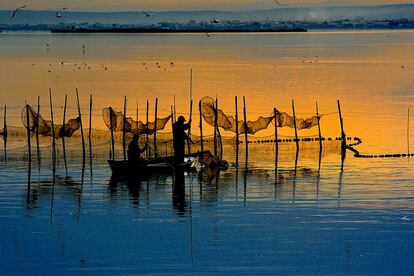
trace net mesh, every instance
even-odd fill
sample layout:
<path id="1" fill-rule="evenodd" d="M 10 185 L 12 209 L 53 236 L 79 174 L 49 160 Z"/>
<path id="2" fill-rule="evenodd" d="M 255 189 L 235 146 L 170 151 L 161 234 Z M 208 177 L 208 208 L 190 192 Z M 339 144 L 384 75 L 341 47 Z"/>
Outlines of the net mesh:
<path id="1" fill-rule="evenodd" d="M 62 125 L 52 124 L 52 120 L 46 120 L 39 114 L 29 105 L 26 105 L 23 109 L 21 114 L 21 118 L 24 125 L 27 129 L 27 115 L 28 113 L 29 128 L 31 132 L 37 132 L 41 135 L 46 136 L 53 136 L 57 139 L 64 137 L 71 137 L 80 127 L 81 122 L 79 117 L 72 119 L 68 120 L 68 122 Z"/>
<path id="2" fill-rule="evenodd" d="M 200 100 L 201 104 L 201 112 L 204 119 L 208 124 L 214 127 L 215 121 L 215 115 L 217 110 L 217 125 L 227 131 L 230 131 L 236 133 L 236 129 L 238 129 L 238 133 L 241 134 L 247 133 L 252 135 L 261 130 L 266 129 L 271 122 L 274 121 L 274 112 L 271 116 L 267 117 L 260 116 L 256 121 L 247 121 L 247 130 L 243 120 L 236 121 L 235 117 L 226 114 L 220 109 L 216 110 L 215 100 L 210 97 L 204 97 Z M 284 127 L 286 126 L 294 128 L 294 117 L 284 112 L 276 111 L 276 118 L 278 127 Z M 317 115 L 310 118 L 296 118 L 296 127 L 298 130 L 311 128 L 317 125 L 319 121 Z"/>
<path id="3" fill-rule="evenodd" d="M 123 112 L 119 112 L 115 111 L 111 107 L 105 107 L 102 114 L 105 125 L 111 130 L 116 131 L 123 131 L 124 127 L 124 117 Z M 148 122 L 148 125 L 143 123 L 142 121 L 136 121 L 130 117 L 125 117 L 125 132 L 144 134 L 146 134 L 148 129 L 148 134 L 153 134 L 155 127 L 155 122 Z M 170 115 L 164 118 L 157 118 L 156 123 L 156 131 L 163 130 L 172 116 Z"/>

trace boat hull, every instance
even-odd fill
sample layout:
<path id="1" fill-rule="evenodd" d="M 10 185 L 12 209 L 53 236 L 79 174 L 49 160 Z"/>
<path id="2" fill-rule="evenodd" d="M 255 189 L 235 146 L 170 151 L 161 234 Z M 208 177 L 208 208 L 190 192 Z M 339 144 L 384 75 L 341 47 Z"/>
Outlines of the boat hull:
<path id="1" fill-rule="evenodd" d="M 121 177 L 137 177 L 144 178 L 152 175 L 156 175 L 173 174 L 178 171 L 185 171 L 190 169 L 192 162 L 188 162 L 176 164 L 174 164 L 174 156 L 168 156 L 170 157 L 156 158 L 148 160 L 142 160 L 135 162 L 130 162 L 126 160 L 107 160 L 110 167 L 114 176 Z M 193 153 L 195 154 L 186 155 L 186 157 L 196 157 L 201 153 Z"/>

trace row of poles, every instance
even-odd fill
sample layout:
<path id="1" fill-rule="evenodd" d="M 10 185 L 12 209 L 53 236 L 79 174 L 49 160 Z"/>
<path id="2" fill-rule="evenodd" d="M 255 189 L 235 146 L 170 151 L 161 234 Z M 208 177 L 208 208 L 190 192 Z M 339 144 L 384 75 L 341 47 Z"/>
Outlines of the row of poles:
<path id="1" fill-rule="evenodd" d="M 245 151 L 246 153 L 246 161 L 248 156 L 248 143 L 249 145 L 248 136 L 247 112 L 246 110 L 246 99 L 243 95 L 243 118 Z M 218 104 L 218 100 L 216 97 L 215 102 L 215 109 L 214 132 L 214 153 L 217 157 L 218 148 L 217 150 L 219 128 L 218 123 L 218 112 L 219 108 Z M 337 103 L 340 122 L 341 132 L 341 149 L 344 151 L 346 148 L 346 137 L 344 129 L 343 120 L 340 103 L 338 99 Z M 238 153 L 238 147 L 241 142 L 239 138 L 238 102 L 238 98 L 239 97 L 235 96 L 235 112 L 236 130 L 235 128 L 236 135 L 235 139 L 236 143 L 236 153 Z M 296 123 L 296 116 L 295 109 L 294 100 L 292 100 L 292 107 L 294 127 L 294 131 L 295 137 L 294 141 L 296 144 L 296 149 L 299 150 L 299 141 Z M 200 141 L 201 151 L 204 151 L 203 138 L 202 109 L 201 101 L 199 103 L 200 125 Z M 278 147 L 278 127 L 277 110 L 278 109 L 274 108 L 274 123 L 275 127 L 274 132 L 274 141 L 276 145 L 276 150 Z M 322 137 L 320 123 L 320 116 L 319 111 L 318 104 L 316 101 L 316 114 L 318 121 L 318 139 L 320 148 L 322 148 Z"/>
<path id="2" fill-rule="evenodd" d="M 52 90 L 49 88 L 49 94 L 52 129 L 52 161 L 54 165 L 56 161 L 56 149 L 52 94 Z M 219 103 L 216 97 L 215 104 L 214 139 L 214 155 L 218 155 L 219 134 L 218 117 Z M 82 123 L 82 117 L 78 91 L 76 88 L 76 99 L 78 114 L 80 121 L 80 128 L 82 143 L 82 151 L 83 163 L 86 155 L 84 133 Z M 246 99 L 243 95 L 243 119 L 244 133 L 246 153 L 246 159 L 248 154 L 248 132 L 246 103 Z M 127 99 L 125 95 L 124 100 L 122 141 L 123 149 L 123 159 L 126 160 L 126 133 L 125 129 L 126 121 Z M 153 150 L 157 155 L 157 128 L 158 98 L 155 99 L 155 105 L 153 140 L 154 146 Z M 92 134 L 92 116 L 93 98 L 90 94 L 89 115 L 89 131 L 88 135 L 89 143 L 89 149 L 91 152 L 92 142 L 91 144 Z M 337 101 L 341 128 L 341 145 L 342 149 L 346 149 L 346 136 L 344 130 L 340 104 L 339 100 Z M 31 161 L 31 155 L 30 122 L 29 105 L 26 104 L 27 136 L 29 155 Z M 199 105 L 199 113 L 200 143 L 201 151 L 204 151 L 203 128 L 202 108 L 200 100 Z M 115 144 L 114 133 L 111 117 L 110 121 L 111 143 L 111 152 L 110 157 L 115 160 Z M 299 142 L 296 124 L 296 116 L 294 102 L 292 99 L 292 109 L 294 120 L 294 125 L 295 141 L 297 149 L 299 149 Z M 148 145 L 149 141 L 149 102 L 147 99 L 146 106 L 146 136 L 145 140 Z M 274 132 L 276 147 L 278 147 L 278 128 L 277 111 L 274 107 L 274 120 L 275 128 Z M 320 124 L 320 117 L 318 107 L 318 103 L 316 103 L 316 113 L 318 120 L 318 128 L 319 144 L 322 148 L 322 138 Z M 190 93 L 190 123 L 192 119 L 192 108 L 193 104 L 192 95 L 192 72 L 191 70 Z M 35 130 L 36 135 L 37 155 L 40 159 L 39 148 L 39 123 Z M 65 95 L 63 111 L 63 120 L 62 125 L 65 126 L 66 117 L 67 95 Z M 62 135 L 63 153 L 65 164 L 65 168 L 67 172 L 65 141 L 65 137 Z M 240 143 L 239 134 L 239 124 L 236 122 L 236 142 L 237 150 Z M 238 123 L 238 97 L 235 95 L 235 119 Z M 172 124 L 175 122 L 175 105 L 171 107 Z M 40 97 L 38 97 L 37 114 L 40 115 Z M 4 120 L 5 131 L 7 131 L 6 118 L 6 109 L 5 107 Z M 138 124 L 138 103 L 137 101 L 136 116 L 136 120 Z M 191 140 L 191 122 L 188 132 L 188 136 Z M 191 142 L 188 142 L 188 153 L 191 153 Z M 147 157 L 151 157 L 151 153 L 147 149 Z M 110 108 L 110 114 L 114 114 L 112 108 Z"/>
<path id="3" fill-rule="evenodd" d="M 52 148 L 52 161 L 53 175 L 55 175 L 57 158 L 55 130 L 54 113 L 53 106 L 52 91 L 49 87 L 49 100 L 51 120 Z M 29 174 L 30 176 L 31 169 L 32 153 L 31 138 L 30 111 L 29 113 L 30 106 L 26 103 L 26 119 L 27 141 L 28 148 L 29 168 Z M 82 118 L 81 109 L 78 90 L 76 88 L 76 99 L 78 115 L 79 119 L 81 136 L 82 146 L 82 156 L 83 164 L 85 164 L 86 156 L 86 148 L 85 143 L 84 132 L 82 122 Z M 40 163 L 39 129 L 40 103 L 40 96 L 38 96 L 37 101 L 37 116 L 36 120 L 37 124 L 35 130 L 36 144 L 38 163 Z M 89 148 L 90 154 L 92 151 L 92 141 L 91 143 L 92 135 L 92 112 L 93 100 L 92 95 L 90 95 L 89 134 L 88 133 L 89 144 Z M 67 174 L 66 150 L 65 137 L 63 134 L 62 137 L 63 155 L 65 170 Z M 66 94 L 64 100 L 63 113 L 63 117 L 62 126 L 64 127 L 66 123 L 66 116 L 67 98 Z"/>

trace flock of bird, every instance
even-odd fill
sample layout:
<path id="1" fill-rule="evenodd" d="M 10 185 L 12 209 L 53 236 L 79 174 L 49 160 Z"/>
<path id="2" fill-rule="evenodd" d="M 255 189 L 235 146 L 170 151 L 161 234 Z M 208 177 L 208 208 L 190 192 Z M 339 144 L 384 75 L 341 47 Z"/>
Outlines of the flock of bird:
<path id="1" fill-rule="evenodd" d="M 171 61 L 167 66 L 163 67 L 160 62 L 151 63 L 145 62 L 142 63 L 142 67 L 146 70 L 148 70 L 152 68 L 159 69 L 159 70 L 164 69 L 164 71 L 166 71 L 175 67 L 175 63 Z"/>
<path id="2" fill-rule="evenodd" d="M 17 12 L 27 7 L 27 5 L 23 5 L 14 9 L 11 16 L 11 21 L 16 16 Z M 146 17 L 150 17 L 154 15 L 154 12 L 146 11 L 142 11 L 142 12 Z M 61 18 L 63 17 L 61 13 L 62 12 L 57 11 L 55 14 L 56 18 Z M 281 3 L 277 0 L 273 0 L 279 7 L 286 6 L 286 5 Z M 213 23 L 219 23 L 219 21 L 218 19 L 214 19 L 210 22 Z M 62 8 L 62 11 L 64 11 L 68 10 L 68 8 L 64 8 L 66 7 Z M 209 38 L 209 35 L 210 34 L 206 33 L 208 36 Z"/>

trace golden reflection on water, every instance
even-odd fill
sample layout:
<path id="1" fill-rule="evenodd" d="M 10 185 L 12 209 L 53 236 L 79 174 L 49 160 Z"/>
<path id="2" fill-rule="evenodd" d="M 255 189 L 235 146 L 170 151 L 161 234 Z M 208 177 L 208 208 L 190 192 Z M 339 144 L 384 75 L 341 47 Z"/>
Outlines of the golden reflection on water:
<path id="1" fill-rule="evenodd" d="M 340 130 L 336 104 L 337 99 L 341 100 L 345 126 L 348 135 L 361 137 L 364 143 L 360 146 L 361 152 L 406 152 L 406 112 L 412 101 L 414 66 L 414 31 L 382 31 L 378 32 L 341 32 L 275 35 L 251 34 L 247 35 L 229 34 L 214 34 L 210 39 L 201 34 L 186 35 L 74 35 L 28 34 L 1 33 L 0 58 L 0 103 L 9 105 L 9 125 L 21 125 L 19 117 L 25 98 L 35 106 L 37 95 L 41 96 L 42 112 L 48 118 L 48 87 L 53 89 L 57 118 L 61 115 L 64 94 L 70 95 L 68 117 L 76 116 L 74 89 L 79 88 L 82 107 L 87 117 L 90 92 L 94 97 L 93 127 L 104 129 L 100 110 L 109 105 L 121 111 L 125 94 L 128 98 L 128 114 L 135 118 L 136 101 L 139 100 L 140 118 L 145 117 L 145 102 L 148 98 L 153 113 L 155 98 L 159 98 L 159 116 L 169 114 L 175 93 L 178 113 L 189 114 L 189 71 L 193 68 L 193 96 L 196 103 L 204 95 L 219 97 L 219 106 L 228 114 L 234 114 L 234 96 L 239 95 L 239 117 L 242 118 L 242 96 L 246 96 L 248 119 L 253 121 L 260 115 L 269 115 L 274 107 L 291 113 L 291 99 L 295 100 L 297 117 L 313 116 L 315 112 L 315 102 L 318 101 L 320 113 L 325 114 L 321 123 L 323 136 L 339 136 Z M 298 132 L 302 136 L 317 135 L 317 128 Z M 293 129 L 280 129 L 279 134 L 293 136 Z M 256 134 L 262 136 L 273 134 L 273 128 Z M 205 133 L 212 133 L 212 127 L 205 127 Z M 194 114 L 194 124 L 198 124 L 198 115 Z M 85 44 L 85 56 L 81 51 Z M 193 127 L 197 133 L 199 128 Z"/>

